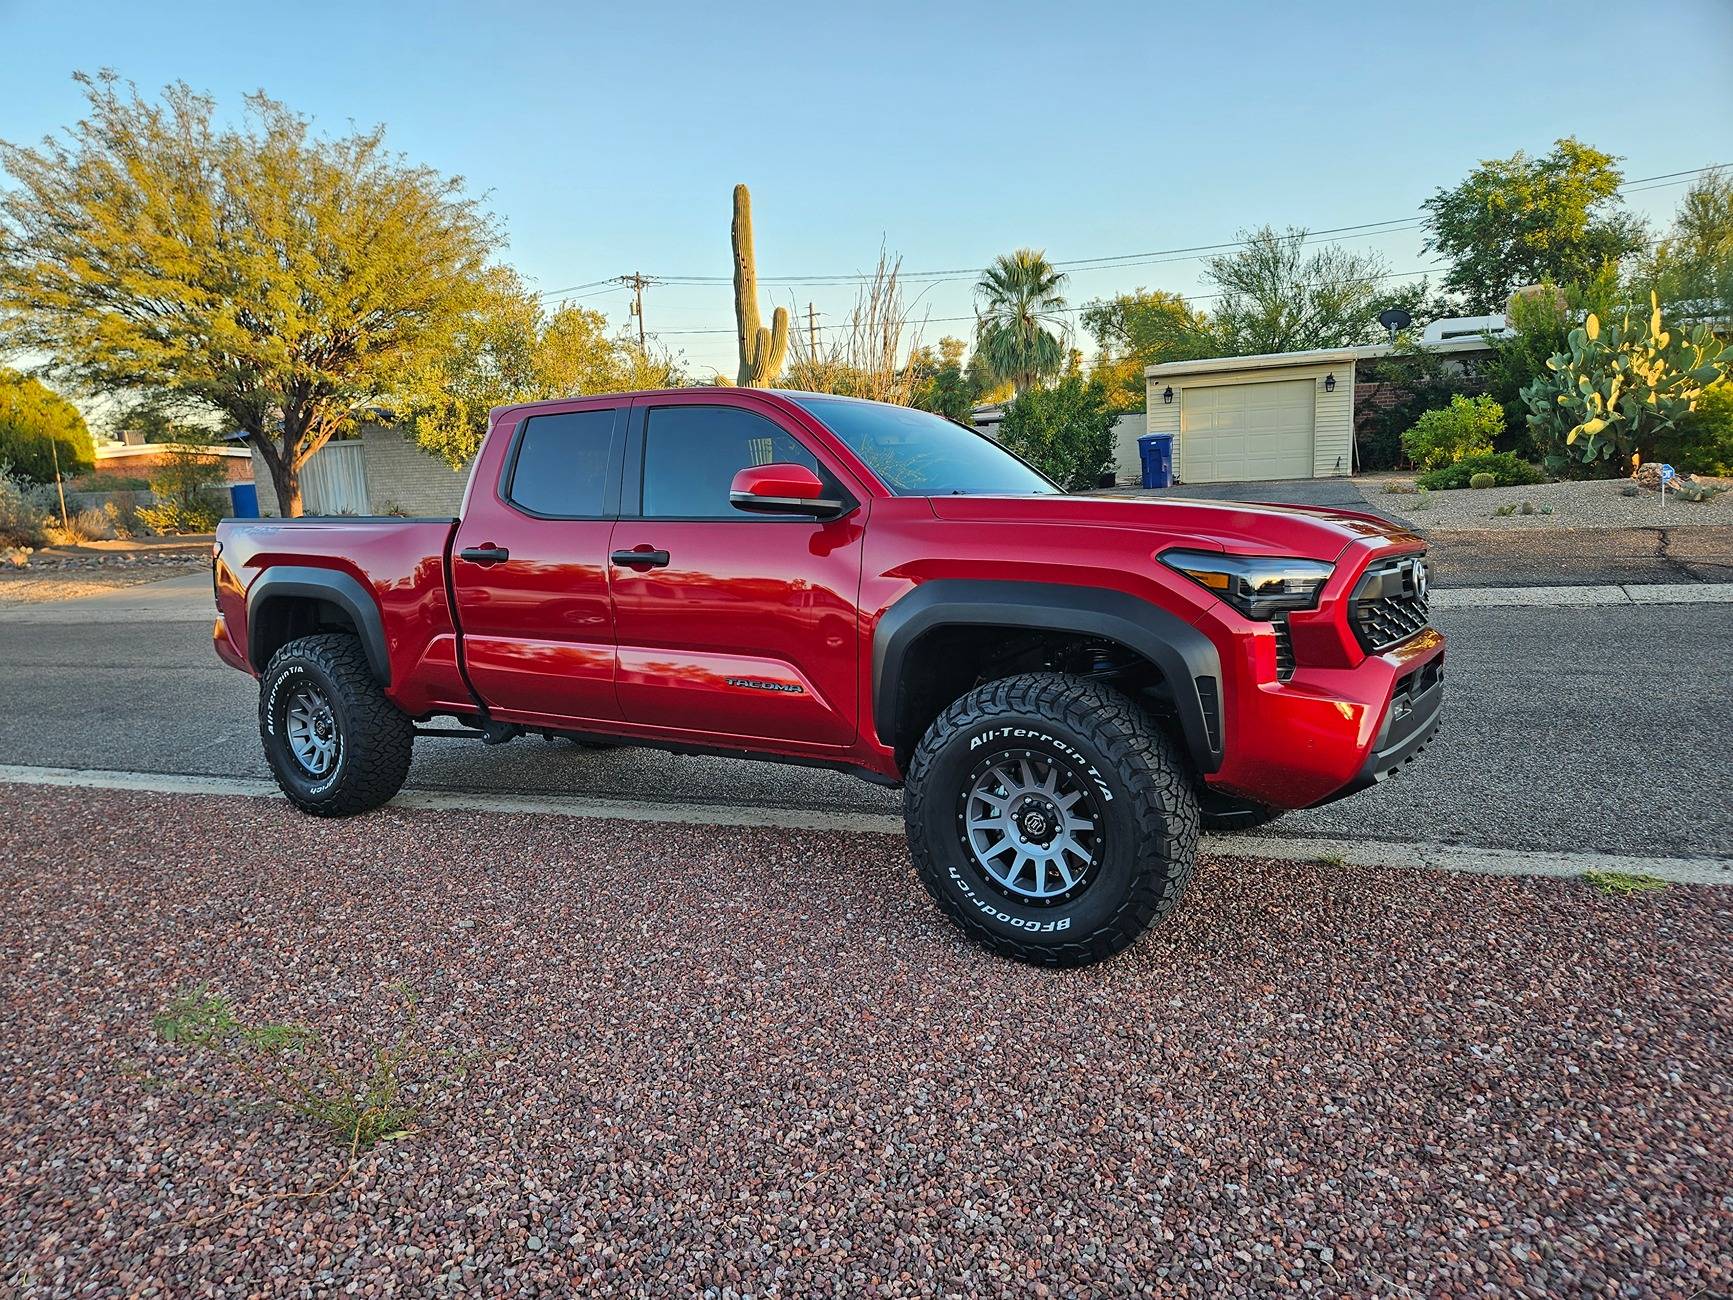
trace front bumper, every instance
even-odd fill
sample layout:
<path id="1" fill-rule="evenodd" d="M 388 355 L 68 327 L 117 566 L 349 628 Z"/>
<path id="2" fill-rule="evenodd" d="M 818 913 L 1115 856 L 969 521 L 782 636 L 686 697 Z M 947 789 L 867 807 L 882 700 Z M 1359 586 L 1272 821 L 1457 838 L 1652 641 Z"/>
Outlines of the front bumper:
<path id="1" fill-rule="evenodd" d="M 1398 680 L 1376 740 L 1356 779 L 1319 803 L 1333 802 L 1397 775 L 1401 769 L 1416 760 L 1437 734 L 1441 719 L 1443 699 L 1443 657 L 1441 652 Z"/>
<path id="2" fill-rule="evenodd" d="M 1228 682 L 1223 709 L 1225 758 L 1219 770 L 1205 778 L 1209 786 L 1233 796 L 1291 810 L 1329 802 L 1381 781 L 1418 756 L 1437 732 L 1442 709 L 1444 637 L 1430 626 L 1396 647 L 1365 657 L 1353 667 L 1299 667 L 1287 681 L 1271 680 L 1274 672 L 1250 656 Z"/>

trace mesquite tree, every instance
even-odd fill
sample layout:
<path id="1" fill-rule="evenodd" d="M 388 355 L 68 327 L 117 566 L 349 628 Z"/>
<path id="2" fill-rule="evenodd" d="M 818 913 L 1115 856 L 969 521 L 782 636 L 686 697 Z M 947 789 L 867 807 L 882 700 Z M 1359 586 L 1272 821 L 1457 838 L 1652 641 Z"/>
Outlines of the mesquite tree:
<path id="1" fill-rule="evenodd" d="M 106 73 L 80 77 L 90 106 L 85 119 L 34 148 L 0 141 L 0 165 L 13 183 L 0 191 L 0 347 L 48 357 L 46 369 L 92 391 L 157 393 L 235 424 L 265 459 L 284 515 L 301 513 L 300 471 L 312 454 L 374 406 L 388 401 L 397 378 L 439 350 L 475 293 L 498 237 L 494 222 L 462 193 L 461 181 L 409 163 L 385 148 L 382 127 L 334 139 L 313 134 L 307 120 L 261 94 L 248 97 L 240 126 L 217 125 L 214 100 L 176 83 L 155 103 Z"/>

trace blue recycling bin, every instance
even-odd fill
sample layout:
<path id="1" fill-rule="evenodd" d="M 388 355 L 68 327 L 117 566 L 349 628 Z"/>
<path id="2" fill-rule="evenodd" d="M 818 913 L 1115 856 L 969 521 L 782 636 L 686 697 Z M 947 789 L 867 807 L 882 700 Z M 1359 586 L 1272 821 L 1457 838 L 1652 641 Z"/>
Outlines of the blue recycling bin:
<path id="1" fill-rule="evenodd" d="M 1152 433 L 1141 436 L 1138 440 L 1141 464 L 1141 486 L 1145 488 L 1167 487 L 1172 485 L 1172 455 L 1173 435 L 1169 433 Z"/>
<path id="2" fill-rule="evenodd" d="M 247 519 L 260 518 L 256 485 L 249 482 L 230 484 L 230 492 L 232 512 L 235 518 Z"/>

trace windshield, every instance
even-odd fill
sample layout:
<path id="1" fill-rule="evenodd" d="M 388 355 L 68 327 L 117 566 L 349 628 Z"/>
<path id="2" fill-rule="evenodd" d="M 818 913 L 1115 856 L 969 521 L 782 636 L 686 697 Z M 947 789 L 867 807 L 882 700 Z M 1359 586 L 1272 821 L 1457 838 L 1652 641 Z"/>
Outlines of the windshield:
<path id="1" fill-rule="evenodd" d="M 1060 488 L 988 438 L 937 415 L 908 407 L 808 393 L 784 392 L 844 442 L 898 496 L 930 496 L 960 494 L 1009 495 L 1056 494 Z"/>

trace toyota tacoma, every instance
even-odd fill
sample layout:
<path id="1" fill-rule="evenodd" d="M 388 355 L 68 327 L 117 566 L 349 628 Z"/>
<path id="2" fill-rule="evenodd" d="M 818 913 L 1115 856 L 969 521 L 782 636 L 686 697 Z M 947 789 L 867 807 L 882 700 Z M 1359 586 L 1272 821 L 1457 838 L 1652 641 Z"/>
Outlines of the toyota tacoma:
<path id="1" fill-rule="evenodd" d="M 266 758 L 286 797 L 309 814 L 346 817 L 386 803 L 405 783 L 415 738 L 436 717 L 489 744 L 527 734 L 831 766 L 901 790 L 912 860 L 935 901 L 966 934 L 1013 958 L 1054 966 L 1088 964 L 1121 950 L 1174 906 L 1192 873 L 1200 827 L 1248 826 L 1349 795 L 1399 771 L 1437 731 L 1444 639 L 1429 625 L 1424 544 L 1407 530 L 1372 516 L 1337 510 L 1066 494 L 1031 466 L 979 433 L 920 410 L 805 392 L 702 388 L 541 402 L 492 411 L 458 519 L 306 518 L 223 522 L 213 549 L 216 653 L 260 682 L 258 720 Z"/>

